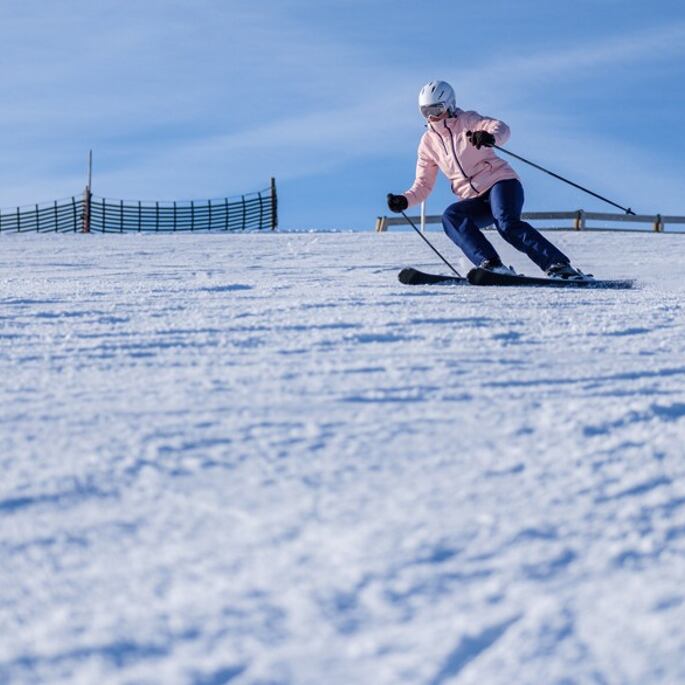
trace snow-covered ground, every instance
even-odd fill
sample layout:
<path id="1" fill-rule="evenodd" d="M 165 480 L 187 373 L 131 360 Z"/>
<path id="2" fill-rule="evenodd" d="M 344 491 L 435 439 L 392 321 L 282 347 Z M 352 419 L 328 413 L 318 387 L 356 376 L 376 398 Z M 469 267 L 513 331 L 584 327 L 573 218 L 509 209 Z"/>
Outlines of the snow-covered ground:
<path id="1" fill-rule="evenodd" d="M 377 234 L 0 236 L 0 683 L 173 683 L 248 685 L 648 683 L 685 683 L 685 280 L 685 236 L 571 233 L 553 236 L 580 267 L 605 277 L 638 277 L 634 291 L 582 291 L 399 285 L 395 273 L 402 264 L 444 270 L 412 232 Z M 442 233 L 430 232 L 437 245 L 465 267 Z M 525 258 L 503 249 L 507 261 L 532 274 Z"/>

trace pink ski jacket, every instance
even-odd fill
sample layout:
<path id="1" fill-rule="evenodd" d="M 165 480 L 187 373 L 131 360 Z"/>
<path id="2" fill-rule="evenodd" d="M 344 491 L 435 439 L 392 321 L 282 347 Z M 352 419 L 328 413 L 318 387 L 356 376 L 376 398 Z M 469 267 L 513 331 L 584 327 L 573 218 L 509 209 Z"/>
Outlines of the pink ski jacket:
<path id="1" fill-rule="evenodd" d="M 410 206 L 420 203 L 428 197 L 434 186 L 438 169 L 450 180 L 452 191 L 462 200 L 477 197 L 488 190 L 499 181 L 507 179 L 518 179 L 517 175 L 507 162 L 497 157 L 491 148 L 483 147 L 479 150 L 470 143 L 466 135 L 468 131 L 485 130 L 494 135 L 496 144 L 501 145 L 507 141 L 510 135 L 509 126 L 498 120 L 484 117 L 474 111 L 463 111 L 458 109 L 454 116 L 437 122 L 429 122 L 419 144 L 415 181 L 410 189 L 404 193 Z"/>

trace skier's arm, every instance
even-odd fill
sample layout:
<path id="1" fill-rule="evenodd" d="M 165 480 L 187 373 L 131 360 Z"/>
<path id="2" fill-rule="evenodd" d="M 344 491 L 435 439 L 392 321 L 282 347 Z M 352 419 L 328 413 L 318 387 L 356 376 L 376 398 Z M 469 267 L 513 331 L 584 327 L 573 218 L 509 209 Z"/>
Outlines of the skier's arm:
<path id="1" fill-rule="evenodd" d="M 413 184 L 409 190 L 405 191 L 404 195 L 407 199 L 410 207 L 424 201 L 431 193 L 436 180 L 438 169 L 437 165 L 425 152 L 420 144 L 417 161 L 415 180 Z"/>
<path id="2" fill-rule="evenodd" d="M 468 129 L 474 132 L 480 130 L 486 131 L 494 136 L 496 144 L 500 146 L 507 142 L 510 136 L 510 128 L 503 122 L 496 119 L 482 116 L 476 112 L 467 112 L 468 119 L 467 124 Z"/>

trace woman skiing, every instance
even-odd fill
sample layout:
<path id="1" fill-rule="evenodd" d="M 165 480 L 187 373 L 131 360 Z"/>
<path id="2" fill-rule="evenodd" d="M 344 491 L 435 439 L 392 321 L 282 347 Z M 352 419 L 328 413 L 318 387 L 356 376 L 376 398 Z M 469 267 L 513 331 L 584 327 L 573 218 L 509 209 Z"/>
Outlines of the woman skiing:
<path id="1" fill-rule="evenodd" d="M 504 144 L 510 136 L 509 126 L 498 120 L 484 117 L 474 111 L 458 110 L 452 86 L 443 81 L 431 81 L 422 88 L 419 95 L 419 110 L 427 122 L 427 130 L 423 135 L 419 146 L 415 182 L 403 195 L 388 194 L 388 208 L 394 212 L 400 212 L 425 200 L 432 191 L 439 169 L 449 178 L 453 192 L 461 199 L 444 210 L 442 221 L 445 232 L 474 265 L 500 273 L 513 273 L 502 262 L 495 249 L 479 229 L 494 224 L 502 237 L 515 248 L 525 254 L 552 278 L 580 279 L 586 277 L 571 265 L 570 259 L 529 224 L 520 219 L 524 198 L 523 187 L 517 175 L 507 162 L 497 157 L 490 146 Z"/>

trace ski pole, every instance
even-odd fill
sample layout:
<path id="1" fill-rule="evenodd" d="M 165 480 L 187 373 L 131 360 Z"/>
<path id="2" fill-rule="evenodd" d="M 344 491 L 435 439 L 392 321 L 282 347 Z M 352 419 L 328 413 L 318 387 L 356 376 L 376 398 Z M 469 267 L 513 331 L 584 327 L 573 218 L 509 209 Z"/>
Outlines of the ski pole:
<path id="1" fill-rule="evenodd" d="M 622 210 L 630 215 L 635 215 L 631 208 L 626 208 L 584 187 L 561 176 L 537 164 L 493 143 L 492 147 L 521 161 L 541 171 L 578 189 Z M 472 131 L 468 131 L 466 136 L 470 139 L 472 135 Z"/>
<path id="2" fill-rule="evenodd" d="M 451 270 L 457 277 L 462 278 L 461 274 L 452 266 L 432 244 L 420 231 L 413 222 L 407 215 L 403 210 L 401 213 L 407 221 L 412 227 L 415 231 L 428 245 L 438 256 Z"/>

